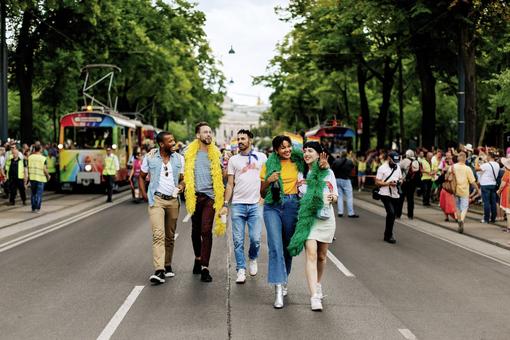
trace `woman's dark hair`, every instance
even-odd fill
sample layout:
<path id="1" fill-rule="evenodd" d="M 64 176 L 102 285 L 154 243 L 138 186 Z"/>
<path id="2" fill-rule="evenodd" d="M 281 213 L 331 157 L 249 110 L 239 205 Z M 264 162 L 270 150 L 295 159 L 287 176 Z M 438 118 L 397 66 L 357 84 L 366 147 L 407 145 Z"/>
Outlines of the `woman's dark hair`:
<path id="1" fill-rule="evenodd" d="M 292 145 L 292 141 L 291 141 L 290 137 L 282 135 L 277 135 L 279 136 L 274 137 L 272 141 L 272 143 L 273 151 L 276 152 L 282 145 L 284 141 L 286 141 L 290 144 Z"/>
<path id="2" fill-rule="evenodd" d="M 315 150 L 319 155 L 323 152 L 324 152 L 324 149 L 320 143 L 315 141 L 308 141 L 310 142 L 306 142 L 303 146 L 303 150 L 306 148 L 311 148 Z M 308 166 L 305 166 L 303 176 L 306 178 L 309 171 L 309 170 Z"/>

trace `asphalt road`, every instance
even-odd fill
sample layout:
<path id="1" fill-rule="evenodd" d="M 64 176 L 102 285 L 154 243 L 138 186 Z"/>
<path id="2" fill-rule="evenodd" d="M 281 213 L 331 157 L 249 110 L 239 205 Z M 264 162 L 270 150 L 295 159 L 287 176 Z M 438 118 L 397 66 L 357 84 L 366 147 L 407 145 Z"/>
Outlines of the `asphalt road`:
<path id="1" fill-rule="evenodd" d="M 94 339 L 108 331 L 113 332 L 113 339 L 378 339 L 424 339 L 510 339 L 510 267 L 402 225 L 396 227 L 397 245 L 381 242 L 385 218 L 374 213 L 358 209 L 361 219 L 337 219 L 337 239 L 329 249 L 356 277 L 347 277 L 329 260 L 323 284 L 325 297 L 323 313 L 311 312 L 304 274 L 304 254 L 295 259 L 285 308 L 278 310 L 272 309 L 273 289 L 266 284 L 267 250 L 264 231 L 258 276 L 248 278 L 245 285 L 235 285 L 235 266 L 229 230 L 226 237 L 215 238 L 210 269 L 214 279 L 212 283 L 203 283 L 191 273 L 193 258 L 190 236 L 190 224 L 179 221 L 173 268 L 177 275 L 161 286 L 151 286 L 147 277 L 152 273 L 151 232 L 145 204 L 126 202 L 63 228 L 0 253 L 0 339 Z"/>

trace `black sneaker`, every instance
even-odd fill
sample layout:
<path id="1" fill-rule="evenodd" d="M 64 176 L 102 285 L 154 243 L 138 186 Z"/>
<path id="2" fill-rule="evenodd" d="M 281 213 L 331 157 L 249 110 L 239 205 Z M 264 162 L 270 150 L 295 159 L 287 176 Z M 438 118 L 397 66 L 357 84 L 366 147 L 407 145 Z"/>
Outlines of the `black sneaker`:
<path id="1" fill-rule="evenodd" d="M 338 217 L 343 217 L 343 214 L 337 214 Z"/>
<path id="2" fill-rule="evenodd" d="M 175 275 L 175 274 L 172 269 L 171 265 L 167 266 L 165 266 L 165 277 L 174 277 Z"/>
<path id="3" fill-rule="evenodd" d="M 207 268 L 203 268 L 201 271 L 201 281 L 204 282 L 212 282 L 212 278 L 210 274 L 208 269 Z"/>
<path id="4" fill-rule="evenodd" d="M 359 218 L 359 215 L 355 214 L 353 215 L 348 215 L 349 218 Z"/>
<path id="5" fill-rule="evenodd" d="M 195 260 L 193 268 L 193 274 L 201 274 L 201 261 L 196 259 Z"/>
<path id="6" fill-rule="evenodd" d="M 150 276 L 150 282 L 154 283 L 155 284 L 160 284 L 165 283 L 165 271 L 163 270 L 157 270 L 154 274 Z"/>

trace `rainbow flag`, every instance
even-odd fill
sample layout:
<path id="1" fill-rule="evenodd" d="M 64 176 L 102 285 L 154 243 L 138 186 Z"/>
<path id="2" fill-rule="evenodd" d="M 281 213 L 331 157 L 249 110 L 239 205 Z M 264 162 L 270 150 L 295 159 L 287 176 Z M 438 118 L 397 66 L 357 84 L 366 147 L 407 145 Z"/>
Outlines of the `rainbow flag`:
<path id="1" fill-rule="evenodd" d="M 290 137 L 291 141 L 292 141 L 293 147 L 300 148 L 300 150 L 303 146 L 303 139 L 300 135 L 285 131 L 285 132 L 281 133 L 284 135 Z"/>

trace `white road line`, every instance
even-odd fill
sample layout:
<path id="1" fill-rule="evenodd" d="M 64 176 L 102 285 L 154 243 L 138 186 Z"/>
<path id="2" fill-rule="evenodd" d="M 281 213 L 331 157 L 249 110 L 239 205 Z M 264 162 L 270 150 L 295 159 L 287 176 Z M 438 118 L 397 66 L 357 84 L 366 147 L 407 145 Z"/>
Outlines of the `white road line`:
<path id="1" fill-rule="evenodd" d="M 119 204 L 125 201 L 131 199 L 130 195 L 129 197 L 119 198 L 115 203 L 111 204 L 105 204 L 96 208 L 84 212 L 72 217 L 66 219 L 48 226 L 29 233 L 4 243 L 0 244 L 0 253 L 1 253 L 17 246 L 44 235 L 67 226 L 71 224 L 94 214 L 111 207 Z"/>
<path id="2" fill-rule="evenodd" d="M 410 340 L 417 340 L 416 336 L 408 329 L 398 329 L 400 333 L 404 336 L 405 339 Z"/>
<path id="3" fill-rule="evenodd" d="M 96 340 L 106 340 L 110 339 L 113 334 L 116 330 L 126 315 L 145 286 L 135 286 L 124 302 L 114 315 L 101 333 Z"/>
<path id="4" fill-rule="evenodd" d="M 351 272 L 335 257 L 328 249 L 327 256 L 337 267 L 345 276 L 350 277 L 355 277 L 355 275 Z"/>

